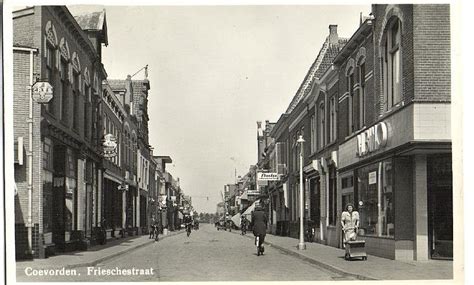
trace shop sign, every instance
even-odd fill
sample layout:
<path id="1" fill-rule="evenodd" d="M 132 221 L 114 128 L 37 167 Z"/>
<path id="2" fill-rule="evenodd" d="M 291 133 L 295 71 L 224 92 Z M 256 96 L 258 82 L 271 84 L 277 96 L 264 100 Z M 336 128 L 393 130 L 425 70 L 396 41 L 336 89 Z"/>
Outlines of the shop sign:
<path id="1" fill-rule="evenodd" d="M 247 195 L 260 195 L 260 191 L 258 190 L 247 190 Z"/>
<path id="2" fill-rule="evenodd" d="M 278 173 L 274 173 L 258 172 L 257 175 L 257 180 L 264 181 L 276 181 L 280 180 Z"/>
<path id="3" fill-rule="evenodd" d="M 32 99 L 37 103 L 38 103 L 42 104 L 47 103 L 53 98 L 53 88 L 51 84 L 47 82 L 40 82 L 40 81 L 35 83 L 32 87 Z"/>
<path id="4" fill-rule="evenodd" d="M 177 201 L 176 200 L 176 196 L 170 196 L 170 200 L 173 202 Z"/>
<path id="5" fill-rule="evenodd" d="M 384 122 L 380 122 L 361 133 L 357 137 L 357 156 L 361 157 L 378 150 L 386 145 L 388 136 L 387 126 Z"/>
<path id="6" fill-rule="evenodd" d="M 113 134 L 108 134 L 104 136 L 104 139 L 102 144 L 103 148 L 103 156 L 106 158 L 111 158 L 116 156 L 117 154 L 117 146 L 116 139 Z"/>
<path id="7" fill-rule="evenodd" d="M 369 175 L 369 185 L 374 184 L 378 183 L 377 182 L 377 173 L 375 170 L 374 172 L 370 172 Z"/>

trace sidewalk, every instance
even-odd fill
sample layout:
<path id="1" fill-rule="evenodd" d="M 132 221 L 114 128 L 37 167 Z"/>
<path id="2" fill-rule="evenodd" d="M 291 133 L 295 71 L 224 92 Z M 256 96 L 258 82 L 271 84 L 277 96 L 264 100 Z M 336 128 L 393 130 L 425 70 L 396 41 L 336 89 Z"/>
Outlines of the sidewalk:
<path id="1" fill-rule="evenodd" d="M 92 266 L 102 262 L 155 242 L 154 239 L 149 239 L 149 235 L 143 235 L 141 236 L 137 236 L 124 238 L 113 240 L 108 240 L 105 245 L 98 245 L 90 248 L 86 251 L 79 251 L 63 253 L 44 259 L 39 259 L 24 261 L 17 261 L 16 266 L 17 272 L 25 271 L 23 270 L 28 267 L 46 269 L 52 269 L 65 267 L 65 269 L 88 266 Z M 184 233 L 184 231 L 176 231 L 172 232 L 168 232 L 167 236 L 159 235 L 159 240 L 158 242 L 165 238 L 179 234 Z"/>
<path id="2" fill-rule="evenodd" d="M 350 276 L 364 280 L 416 280 L 453 279 L 453 261 L 440 260 L 418 261 L 397 261 L 369 255 L 366 261 L 358 260 L 346 261 L 344 258 L 345 250 L 316 243 L 306 243 L 306 250 L 297 250 L 298 239 L 267 234 L 265 244 L 280 250 L 286 253 L 302 259 L 342 275 Z M 253 235 L 247 233 L 247 237 L 253 240 Z M 234 232 L 240 235 L 240 230 Z"/>

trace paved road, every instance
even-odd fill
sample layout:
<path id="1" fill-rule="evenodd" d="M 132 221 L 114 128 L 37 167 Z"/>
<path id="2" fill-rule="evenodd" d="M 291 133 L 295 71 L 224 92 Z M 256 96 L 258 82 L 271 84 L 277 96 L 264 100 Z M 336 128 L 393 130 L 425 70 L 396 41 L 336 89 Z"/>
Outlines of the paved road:
<path id="1" fill-rule="evenodd" d="M 18 278 L 22 281 L 173 281 L 249 281 L 340 280 L 345 278 L 336 274 L 294 257 L 287 255 L 276 249 L 266 246 L 264 256 L 257 256 L 253 243 L 253 239 L 225 231 L 217 231 L 214 226 L 205 224 L 197 231 L 193 231 L 190 237 L 182 234 L 168 238 L 107 261 L 92 268 L 77 268 L 74 276 L 37 277 L 33 278 Z M 133 270 L 142 274 L 124 276 L 100 274 L 99 270 L 113 270 L 111 274 L 117 274 L 117 268 Z M 142 272 L 138 272 L 141 268 Z"/>

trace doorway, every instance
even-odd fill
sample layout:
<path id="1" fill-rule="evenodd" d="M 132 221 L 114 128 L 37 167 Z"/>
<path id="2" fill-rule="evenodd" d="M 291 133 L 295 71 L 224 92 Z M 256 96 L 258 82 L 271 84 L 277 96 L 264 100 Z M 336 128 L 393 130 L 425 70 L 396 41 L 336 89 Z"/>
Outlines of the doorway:
<path id="1" fill-rule="evenodd" d="M 428 221 L 430 257 L 433 259 L 453 259 L 453 217 L 452 168 L 451 155 L 437 155 L 428 157 L 427 164 L 428 171 L 427 175 L 428 183 Z"/>

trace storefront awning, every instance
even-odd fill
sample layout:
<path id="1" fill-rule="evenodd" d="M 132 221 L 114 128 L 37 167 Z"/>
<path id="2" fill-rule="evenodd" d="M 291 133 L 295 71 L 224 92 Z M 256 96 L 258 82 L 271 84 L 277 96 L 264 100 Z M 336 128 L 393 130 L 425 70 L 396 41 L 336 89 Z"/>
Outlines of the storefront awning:
<path id="1" fill-rule="evenodd" d="M 235 225 L 236 226 L 239 228 L 240 228 L 240 217 L 241 217 L 240 213 L 238 213 L 231 218 L 232 221 Z"/>
<path id="2" fill-rule="evenodd" d="M 246 216 L 249 221 L 251 221 L 251 215 L 255 208 L 257 203 L 257 201 L 255 201 L 252 205 L 247 208 L 242 214 L 242 216 Z"/>

